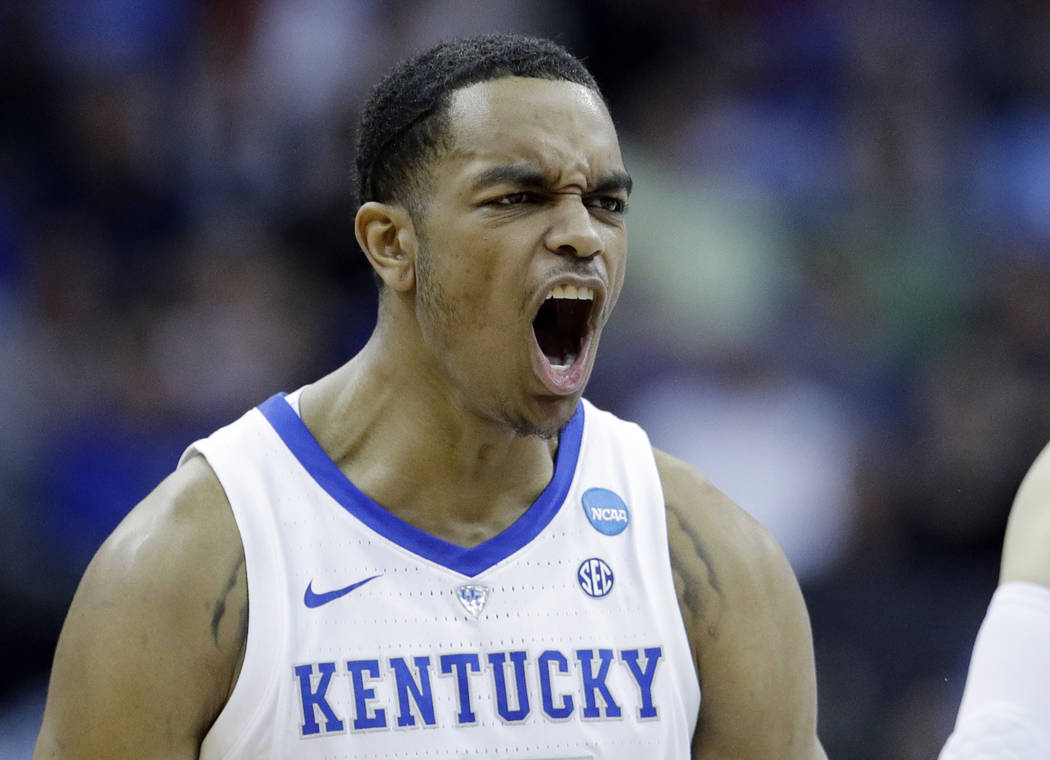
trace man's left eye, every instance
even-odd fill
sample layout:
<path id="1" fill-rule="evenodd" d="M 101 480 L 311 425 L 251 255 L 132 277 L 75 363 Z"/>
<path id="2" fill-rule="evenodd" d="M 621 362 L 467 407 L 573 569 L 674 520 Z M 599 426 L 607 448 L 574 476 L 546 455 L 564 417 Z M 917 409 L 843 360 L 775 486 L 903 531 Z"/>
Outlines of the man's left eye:
<path id="1" fill-rule="evenodd" d="M 527 192 L 516 192 L 502 196 L 494 201 L 498 205 L 516 205 L 528 202 L 530 200 L 531 194 Z"/>
<path id="2" fill-rule="evenodd" d="M 613 196 L 603 196 L 591 199 L 590 205 L 608 212 L 619 213 L 623 213 L 626 209 L 627 203 L 623 200 Z"/>

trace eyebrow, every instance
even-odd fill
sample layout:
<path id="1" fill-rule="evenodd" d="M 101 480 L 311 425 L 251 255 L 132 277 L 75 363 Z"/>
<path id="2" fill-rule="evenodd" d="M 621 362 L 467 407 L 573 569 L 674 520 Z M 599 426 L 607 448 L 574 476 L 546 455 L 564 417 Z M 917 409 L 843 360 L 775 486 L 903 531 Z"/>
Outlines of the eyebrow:
<path id="1" fill-rule="evenodd" d="M 525 187 L 547 188 L 550 183 L 546 174 L 533 166 L 525 165 L 500 165 L 485 169 L 471 185 L 475 191 L 491 185 L 508 184 Z M 594 187 L 586 190 L 587 195 L 621 191 L 630 194 L 634 182 L 626 171 L 614 170 L 603 175 Z"/>
<path id="2" fill-rule="evenodd" d="M 629 196 L 633 186 L 633 181 L 627 171 L 615 170 L 602 176 L 594 188 L 588 192 L 593 194 L 604 193 L 623 190 Z"/>

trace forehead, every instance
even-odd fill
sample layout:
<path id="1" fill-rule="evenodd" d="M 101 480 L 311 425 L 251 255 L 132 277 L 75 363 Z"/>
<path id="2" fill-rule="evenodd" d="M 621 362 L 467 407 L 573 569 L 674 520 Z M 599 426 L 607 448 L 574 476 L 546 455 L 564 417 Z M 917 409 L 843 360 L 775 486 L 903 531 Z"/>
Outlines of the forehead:
<path id="1" fill-rule="evenodd" d="M 624 170 L 616 132 L 607 110 L 599 95 L 590 89 L 572 82 L 515 77 L 506 77 L 464 87 L 454 93 L 450 109 L 450 123 L 454 146 L 448 157 L 458 168 L 469 173 L 484 170 L 494 164 L 530 163 L 556 179 L 567 181 L 592 180 L 609 172 Z"/>

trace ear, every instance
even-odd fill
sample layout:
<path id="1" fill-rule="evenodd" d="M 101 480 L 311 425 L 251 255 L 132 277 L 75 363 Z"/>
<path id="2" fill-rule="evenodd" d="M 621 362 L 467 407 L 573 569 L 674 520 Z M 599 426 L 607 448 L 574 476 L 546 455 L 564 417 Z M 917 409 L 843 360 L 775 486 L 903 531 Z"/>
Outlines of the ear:
<path id="1" fill-rule="evenodd" d="M 402 206 L 368 201 L 360 207 L 355 217 L 355 230 L 357 241 L 374 269 L 387 286 L 395 291 L 406 292 L 415 285 L 415 260 L 417 252 L 417 238 L 411 217 Z"/>

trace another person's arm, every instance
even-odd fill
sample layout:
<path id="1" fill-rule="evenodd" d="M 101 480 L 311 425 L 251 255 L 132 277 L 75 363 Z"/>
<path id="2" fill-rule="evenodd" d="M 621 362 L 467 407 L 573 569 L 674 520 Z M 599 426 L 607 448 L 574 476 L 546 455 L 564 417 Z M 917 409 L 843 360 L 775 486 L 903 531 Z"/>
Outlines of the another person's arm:
<path id="1" fill-rule="evenodd" d="M 1013 582 L 1035 583 L 1050 589 L 1050 447 L 1048 445 L 1034 462 L 1020 487 L 1011 511 L 1004 544 L 1001 568 L 1000 585 Z"/>
<path id="2" fill-rule="evenodd" d="M 701 690 L 701 709 L 693 743 L 693 757 L 708 760 L 754 760 L 761 757 L 782 760 L 825 760 L 816 730 L 817 707 L 814 657 L 809 619 L 797 581 L 783 553 L 771 535 L 691 467 L 667 455 L 656 452 L 667 504 L 670 548 L 679 600 L 699 675 Z"/>
<path id="3" fill-rule="evenodd" d="M 247 593 L 240 539 L 222 488 L 202 457 L 187 461 L 128 515 L 95 556 L 81 581 L 62 630 L 53 666 L 43 722 L 33 759 L 117 760 L 122 758 L 178 760 L 198 758 L 201 741 L 227 699 L 238 665 L 246 631 Z"/>
<path id="4" fill-rule="evenodd" d="M 969 760 L 973 758 L 1031 760 L 1050 758 L 1050 447 L 1046 448 L 1035 462 L 1023 482 L 1012 507 L 1004 543 L 999 584 L 975 643 L 964 693 L 954 729 L 941 754 L 941 760 Z"/>

